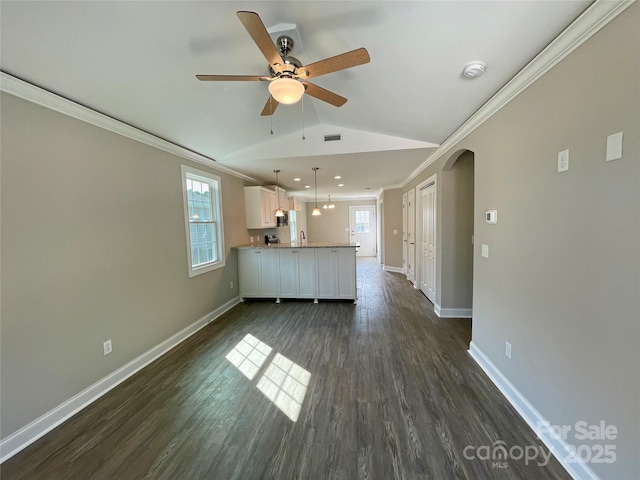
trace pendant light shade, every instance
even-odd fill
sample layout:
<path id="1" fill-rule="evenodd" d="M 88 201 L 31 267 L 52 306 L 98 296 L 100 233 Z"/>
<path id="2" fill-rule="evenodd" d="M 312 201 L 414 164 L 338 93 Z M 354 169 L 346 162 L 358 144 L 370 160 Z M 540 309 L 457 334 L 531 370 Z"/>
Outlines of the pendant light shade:
<path id="1" fill-rule="evenodd" d="M 323 209 L 334 209 L 335 207 L 336 206 L 332 203 L 331 202 L 330 195 L 328 195 L 328 203 L 327 203 L 323 205 Z"/>
<path id="2" fill-rule="evenodd" d="M 284 217 L 285 215 L 283 210 L 279 202 L 279 187 L 278 174 L 281 170 L 274 170 L 274 173 L 276 173 L 276 186 L 277 200 L 278 208 L 275 213 L 275 217 Z"/>
<path id="3" fill-rule="evenodd" d="M 284 104 L 293 104 L 299 101 L 304 94 L 305 88 L 303 84 L 297 80 L 285 77 L 282 77 L 270 82 L 268 88 L 270 93 L 277 102 Z"/>
<path id="4" fill-rule="evenodd" d="M 312 212 L 312 216 L 317 216 L 321 215 L 321 213 L 317 205 L 317 173 L 318 167 L 313 167 L 312 170 L 314 171 L 314 175 L 315 195 L 315 207 Z"/>

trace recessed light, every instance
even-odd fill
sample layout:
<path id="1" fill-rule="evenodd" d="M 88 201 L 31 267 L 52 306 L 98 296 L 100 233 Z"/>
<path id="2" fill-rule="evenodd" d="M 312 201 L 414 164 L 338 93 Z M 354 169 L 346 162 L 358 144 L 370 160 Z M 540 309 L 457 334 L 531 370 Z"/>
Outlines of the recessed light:
<path id="1" fill-rule="evenodd" d="M 294 178 L 293 180 L 297 182 L 298 182 L 302 179 L 298 178 Z"/>
<path id="2" fill-rule="evenodd" d="M 339 175 L 337 175 L 333 178 L 336 179 L 340 179 L 343 178 Z"/>
<path id="3" fill-rule="evenodd" d="M 308 185 L 305 185 L 304 188 L 307 189 L 312 188 Z"/>
<path id="4" fill-rule="evenodd" d="M 341 183 L 337 185 L 339 186 L 337 187 L 342 187 L 345 185 Z"/>

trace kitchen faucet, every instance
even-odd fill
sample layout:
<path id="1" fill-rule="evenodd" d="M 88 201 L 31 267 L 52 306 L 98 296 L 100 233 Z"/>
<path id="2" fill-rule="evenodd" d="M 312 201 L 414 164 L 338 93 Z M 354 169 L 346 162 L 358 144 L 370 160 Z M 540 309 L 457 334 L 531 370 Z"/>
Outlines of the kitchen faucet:
<path id="1" fill-rule="evenodd" d="M 301 230 L 299 235 L 300 239 L 300 245 L 304 244 L 303 243 L 303 240 L 307 238 L 306 237 L 305 234 L 303 230 Z"/>

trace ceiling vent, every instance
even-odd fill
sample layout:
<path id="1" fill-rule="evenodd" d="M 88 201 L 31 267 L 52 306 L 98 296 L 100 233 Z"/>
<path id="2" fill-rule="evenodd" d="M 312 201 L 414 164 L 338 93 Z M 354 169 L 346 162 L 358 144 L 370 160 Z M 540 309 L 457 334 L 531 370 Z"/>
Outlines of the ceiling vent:
<path id="1" fill-rule="evenodd" d="M 342 140 L 342 137 L 340 133 L 336 134 L 334 134 L 324 135 L 324 140 L 325 142 L 340 141 Z"/>

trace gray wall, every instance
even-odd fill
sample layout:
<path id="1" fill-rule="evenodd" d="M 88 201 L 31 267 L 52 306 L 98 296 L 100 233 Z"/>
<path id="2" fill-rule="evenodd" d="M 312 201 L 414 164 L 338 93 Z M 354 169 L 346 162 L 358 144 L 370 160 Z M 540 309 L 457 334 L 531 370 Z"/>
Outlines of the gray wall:
<path id="1" fill-rule="evenodd" d="M 231 246 L 249 241 L 244 218 L 243 180 L 216 171 L 222 180 L 227 267 L 189 279 L 187 275 L 187 262 L 180 166 L 188 161 L 6 94 L 2 94 L 1 169 L 1 290 L 2 294 L 1 379 L 1 431 L 4 438 L 238 295 L 237 262 Z M 113 353 L 103 357 L 102 342 L 110 338 L 113 342 Z"/>
<path id="2" fill-rule="evenodd" d="M 390 267 L 402 269 L 402 189 L 390 189 L 383 192 L 384 215 L 382 236 L 383 246 L 383 262 L 386 267 Z"/>
<path id="3" fill-rule="evenodd" d="M 556 425 L 572 425 L 581 420 L 593 425 L 603 421 L 618 428 L 620 436 L 615 440 L 617 459 L 613 464 L 589 464 L 602 479 L 636 478 L 640 468 L 640 374 L 640 187 L 640 3 L 629 8 L 438 160 L 403 190 L 407 190 L 434 173 L 438 173 L 440 203 L 443 199 L 442 183 L 444 163 L 465 148 L 475 153 L 475 232 L 473 298 L 473 342 L 547 420 Z M 606 136 L 624 130 L 623 159 L 605 163 Z M 555 171 L 558 151 L 570 149 L 570 170 L 560 174 Z M 439 207 L 439 257 L 449 242 Z M 498 225 L 486 225 L 482 214 L 489 209 L 498 209 Z M 439 285 L 448 285 L 449 270 L 439 271 Z M 511 361 L 504 356 L 505 340 L 513 345 Z M 490 246 L 489 259 L 480 256 L 482 242 Z M 575 445 L 588 442 L 569 439 Z"/>
<path id="4" fill-rule="evenodd" d="M 356 200 L 352 201 L 334 201 L 336 208 L 331 210 L 326 210 L 322 209 L 323 202 L 317 203 L 323 215 L 312 217 L 312 211 L 315 206 L 315 202 L 307 202 L 306 208 L 307 214 L 308 241 L 314 243 L 334 242 L 343 243 L 349 243 L 351 239 L 349 229 L 349 206 L 366 205 L 376 205 L 376 200 Z"/>

